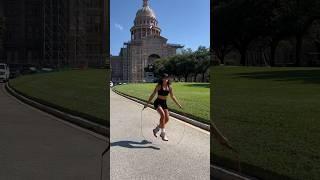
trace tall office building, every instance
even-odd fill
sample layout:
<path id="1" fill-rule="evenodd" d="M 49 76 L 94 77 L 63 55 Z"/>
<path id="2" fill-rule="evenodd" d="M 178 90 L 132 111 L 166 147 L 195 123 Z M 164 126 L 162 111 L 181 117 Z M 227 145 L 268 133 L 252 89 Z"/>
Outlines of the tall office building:
<path id="1" fill-rule="evenodd" d="M 106 35 L 107 31 L 106 22 L 105 23 L 108 9 L 105 0 L 12 0 L 8 1 L 2 0 L 3 14 L 6 20 L 5 22 L 6 28 L 3 51 L 1 55 L 3 61 L 10 64 L 28 64 L 59 67 L 68 66 L 74 67 L 85 66 L 101 66 L 105 65 L 107 56 L 107 43 Z"/>

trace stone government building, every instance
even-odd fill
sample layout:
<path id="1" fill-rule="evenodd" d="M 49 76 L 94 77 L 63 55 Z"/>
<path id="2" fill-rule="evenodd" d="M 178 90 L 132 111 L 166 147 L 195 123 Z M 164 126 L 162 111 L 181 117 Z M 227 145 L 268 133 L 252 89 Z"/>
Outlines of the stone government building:
<path id="1" fill-rule="evenodd" d="M 152 82 L 155 78 L 153 72 L 147 72 L 146 68 L 153 64 L 154 61 L 159 58 L 163 58 L 172 56 L 176 54 L 177 49 L 184 47 L 178 44 L 170 44 L 166 42 L 169 40 L 161 36 L 161 28 L 160 28 L 154 11 L 150 8 L 148 0 L 143 0 L 143 7 L 137 11 L 133 26 L 130 30 L 131 34 L 131 41 L 124 43 L 124 47 L 120 51 L 119 56 L 111 56 L 111 63 L 112 81 L 117 82 Z"/>
<path id="2" fill-rule="evenodd" d="M 4 62 L 10 64 L 29 64 L 37 66 L 46 66 L 61 67 L 66 66 L 75 67 L 92 66 L 90 67 L 105 66 L 108 54 L 108 39 L 107 16 L 109 8 L 105 0 L 0 0 L 0 16 L 4 17 L 6 30 L 2 39 L 0 39 L 0 62 Z"/>

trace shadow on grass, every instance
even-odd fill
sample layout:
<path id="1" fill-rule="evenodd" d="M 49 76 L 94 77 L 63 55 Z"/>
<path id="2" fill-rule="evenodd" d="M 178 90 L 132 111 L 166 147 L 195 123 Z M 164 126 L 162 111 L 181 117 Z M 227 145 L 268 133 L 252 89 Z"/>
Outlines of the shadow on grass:
<path id="1" fill-rule="evenodd" d="M 232 75 L 234 75 L 243 78 L 255 79 L 264 80 L 285 81 L 302 81 L 303 83 L 314 84 L 320 84 L 320 69 L 313 69 L 307 70 L 303 69 L 305 70 L 294 70 L 274 71 L 257 72 L 243 73 L 237 73 Z"/>
<path id="2" fill-rule="evenodd" d="M 148 144 L 152 144 L 152 143 L 146 140 L 142 140 L 141 142 L 131 141 L 119 141 L 111 143 L 111 147 L 114 146 L 118 146 L 128 148 L 141 149 L 150 148 L 148 149 L 160 150 L 160 148 L 149 145 Z M 143 145 L 147 145 L 149 146 L 141 146 Z"/>
<path id="3" fill-rule="evenodd" d="M 193 83 L 191 84 L 186 84 L 183 86 L 194 87 L 209 88 L 210 88 L 210 84 L 208 83 Z"/>

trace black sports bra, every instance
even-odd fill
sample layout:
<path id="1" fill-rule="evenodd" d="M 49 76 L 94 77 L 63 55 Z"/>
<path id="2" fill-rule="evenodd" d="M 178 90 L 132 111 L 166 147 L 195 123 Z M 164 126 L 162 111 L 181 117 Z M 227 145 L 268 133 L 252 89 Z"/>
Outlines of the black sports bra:
<path id="1" fill-rule="evenodd" d="M 163 90 L 163 88 L 161 84 L 161 88 L 162 89 L 158 90 L 158 95 L 164 96 L 168 96 L 169 92 L 169 90 Z M 169 85 L 168 88 L 170 88 Z"/>

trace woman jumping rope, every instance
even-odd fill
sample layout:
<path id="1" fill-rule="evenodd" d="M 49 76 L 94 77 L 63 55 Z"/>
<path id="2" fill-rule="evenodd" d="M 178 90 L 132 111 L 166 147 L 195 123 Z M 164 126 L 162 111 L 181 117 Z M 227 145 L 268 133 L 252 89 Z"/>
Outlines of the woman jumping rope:
<path id="1" fill-rule="evenodd" d="M 178 102 L 175 96 L 174 96 L 172 87 L 169 85 L 171 84 L 169 78 L 168 74 L 163 74 L 162 78 L 160 79 L 153 92 L 150 96 L 148 101 L 145 105 L 144 108 L 148 107 L 148 105 L 153 99 L 157 92 L 158 95 L 157 98 L 154 102 L 154 107 L 158 112 L 160 115 L 160 120 L 159 124 L 153 131 L 154 136 L 157 137 L 157 133 L 158 133 L 160 129 L 161 131 L 160 137 L 161 137 L 163 141 L 168 141 L 168 138 L 165 131 L 165 125 L 168 123 L 169 119 L 169 113 L 166 100 L 169 93 L 173 101 L 181 108 L 183 107 L 178 103 Z"/>

